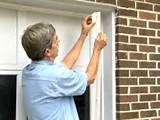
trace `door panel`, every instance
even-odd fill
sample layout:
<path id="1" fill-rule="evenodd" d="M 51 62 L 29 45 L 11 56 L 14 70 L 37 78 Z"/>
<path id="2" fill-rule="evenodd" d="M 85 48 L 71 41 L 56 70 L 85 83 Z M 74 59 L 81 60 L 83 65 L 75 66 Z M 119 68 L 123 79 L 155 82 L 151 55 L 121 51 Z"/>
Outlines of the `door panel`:
<path id="1" fill-rule="evenodd" d="M 16 34 L 17 36 L 16 31 L 16 11 L 2 8 L 0 8 L 0 34 L 1 32 L 0 39 L 0 64 L 4 65 L 8 64 L 6 65 L 16 64 L 17 61 L 16 57 L 17 47 Z"/>
<path id="2" fill-rule="evenodd" d="M 21 11 L 20 13 L 19 11 L 19 19 L 20 24 L 19 29 L 20 31 L 24 31 L 28 25 L 31 25 L 38 22 L 45 22 L 53 24 L 54 28 L 55 27 L 57 35 L 59 36 L 60 42 L 60 47 L 59 54 L 56 60 L 56 61 L 60 61 L 72 47 L 78 38 L 81 30 L 81 18 L 73 17 L 51 15 L 49 14 L 44 14 L 33 12 L 25 12 Z M 77 62 L 75 67 L 76 69 L 80 67 L 83 71 L 84 67 L 88 64 L 89 56 L 89 41 L 87 37 L 86 43 L 84 45 L 83 49 L 79 58 Z M 26 58 L 26 54 L 25 56 L 21 57 L 23 56 L 19 57 L 22 59 Z M 24 33 L 20 33 L 20 37 L 22 34 Z"/>

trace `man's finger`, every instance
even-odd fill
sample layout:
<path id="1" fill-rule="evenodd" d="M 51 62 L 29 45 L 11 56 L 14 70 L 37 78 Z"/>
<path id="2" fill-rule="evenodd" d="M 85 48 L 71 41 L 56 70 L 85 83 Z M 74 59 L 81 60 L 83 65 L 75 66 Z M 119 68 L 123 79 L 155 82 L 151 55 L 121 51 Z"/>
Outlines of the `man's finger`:
<path id="1" fill-rule="evenodd" d="M 91 30 L 95 25 L 96 23 L 94 21 L 92 24 L 91 22 L 91 28 L 90 26 Z"/>

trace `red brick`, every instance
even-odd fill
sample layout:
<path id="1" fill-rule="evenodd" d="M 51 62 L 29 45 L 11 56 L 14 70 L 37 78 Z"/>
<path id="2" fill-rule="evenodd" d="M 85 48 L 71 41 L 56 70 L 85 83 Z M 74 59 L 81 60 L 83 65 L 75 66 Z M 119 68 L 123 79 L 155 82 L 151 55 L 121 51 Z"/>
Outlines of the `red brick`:
<path id="1" fill-rule="evenodd" d="M 156 14 L 145 12 L 141 12 L 143 11 L 139 12 L 139 16 L 141 19 L 152 20 L 156 20 Z"/>
<path id="2" fill-rule="evenodd" d="M 139 62 L 139 67 L 142 68 L 156 68 L 156 63 L 154 62 Z"/>
<path id="3" fill-rule="evenodd" d="M 160 21 L 159 23 L 157 22 L 149 22 L 149 27 L 155 29 L 160 29 Z"/>
<path id="4" fill-rule="evenodd" d="M 160 108 L 160 102 L 151 102 L 151 108 Z"/>
<path id="5" fill-rule="evenodd" d="M 122 33 L 136 35 L 137 33 L 137 29 L 136 28 L 128 27 L 121 26 L 117 26 L 116 33 Z"/>
<path id="6" fill-rule="evenodd" d="M 87 1 L 95 1 L 93 0 L 84 0 Z"/>
<path id="7" fill-rule="evenodd" d="M 117 0 L 118 6 L 124 7 L 127 8 L 135 8 L 135 2 L 134 1 L 124 0 Z"/>
<path id="8" fill-rule="evenodd" d="M 155 46 L 139 46 L 139 50 L 142 52 L 155 52 L 156 48 L 155 50 Z"/>
<path id="9" fill-rule="evenodd" d="M 160 120 L 160 117 L 156 117 L 158 118 L 153 118 L 150 120 Z M 149 119 L 148 118 L 148 120 L 149 120 Z"/>
<path id="10" fill-rule="evenodd" d="M 145 37 L 137 37 L 131 36 L 130 38 L 130 42 L 133 43 L 143 44 L 147 44 L 147 38 Z"/>
<path id="11" fill-rule="evenodd" d="M 129 76 L 129 70 L 116 70 L 116 76 L 126 77 Z"/>
<path id="12" fill-rule="evenodd" d="M 116 53 L 117 59 L 128 59 L 128 53 L 126 52 L 118 52 Z"/>
<path id="13" fill-rule="evenodd" d="M 160 86 L 151 86 L 150 88 L 150 92 L 153 93 L 160 93 Z"/>
<path id="14" fill-rule="evenodd" d="M 130 51 L 137 51 L 137 46 L 136 45 L 132 45 L 119 43 L 119 44 L 116 45 L 116 50 Z"/>
<path id="15" fill-rule="evenodd" d="M 116 104 L 116 107 L 118 111 L 126 111 L 130 110 L 129 104 Z"/>
<path id="16" fill-rule="evenodd" d="M 127 19 L 126 18 L 122 18 L 118 17 L 116 20 L 116 24 L 119 25 L 117 24 L 123 25 L 127 25 Z"/>
<path id="17" fill-rule="evenodd" d="M 148 103 L 132 103 L 131 106 L 132 111 L 133 110 L 137 110 L 148 109 L 149 108 L 148 105 L 149 107 Z"/>
<path id="18" fill-rule="evenodd" d="M 157 78 L 157 83 L 160 84 L 160 78 Z"/>
<path id="19" fill-rule="evenodd" d="M 128 42 L 128 36 L 124 35 L 116 35 L 116 42 Z"/>
<path id="20" fill-rule="evenodd" d="M 160 76 L 160 71 L 158 70 L 150 70 L 149 73 L 150 76 L 155 76 L 156 77 Z"/>
<path id="21" fill-rule="evenodd" d="M 130 92 L 131 94 L 142 93 L 148 93 L 148 87 L 130 87 Z"/>
<path id="22" fill-rule="evenodd" d="M 107 3 L 112 4 L 116 4 L 116 0 L 97 0 L 97 2 Z"/>
<path id="23" fill-rule="evenodd" d="M 137 18 L 137 11 L 133 10 L 125 9 L 118 9 L 118 16 L 124 16 Z"/>
<path id="24" fill-rule="evenodd" d="M 153 3 L 160 4 L 160 0 L 146 0 L 146 2 Z"/>
<path id="25" fill-rule="evenodd" d="M 139 53 L 131 53 L 129 54 L 130 58 L 130 59 L 141 60 L 147 60 L 147 54 Z"/>
<path id="26" fill-rule="evenodd" d="M 155 5 L 154 7 L 154 11 L 159 12 L 160 12 L 160 5 Z"/>
<path id="27" fill-rule="evenodd" d="M 149 58 L 150 56 L 150 60 L 155 60 L 159 61 L 160 59 L 160 54 L 150 54 Z"/>
<path id="28" fill-rule="evenodd" d="M 146 21 L 134 20 L 133 21 L 131 18 L 130 23 L 129 25 L 132 26 L 141 27 L 145 27 L 146 29 Z"/>
<path id="29" fill-rule="evenodd" d="M 140 76 L 138 77 L 143 76 L 141 77 L 145 76 L 148 76 L 148 74 L 147 70 L 131 70 L 130 72 L 131 76 L 138 76 L 136 77 Z"/>
<path id="30" fill-rule="evenodd" d="M 140 101 L 155 101 L 156 99 L 156 95 L 152 94 L 148 94 L 146 95 L 140 95 Z"/>
<path id="31" fill-rule="evenodd" d="M 158 100 L 160 100 L 160 94 L 158 94 Z M 159 110 L 159 112 L 160 112 L 160 111 Z"/>
<path id="32" fill-rule="evenodd" d="M 138 112 L 127 112 L 119 114 L 119 118 L 118 116 L 117 120 L 126 120 L 124 119 L 128 120 L 131 119 L 135 119 L 139 117 L 138 114 Z"/>
<path id="33" fill-rule="evenodd" d="M 158 31 L 158 36 L 160 36 L 160 31 Z"/>
<path id="34" fill-rule="evenodd" d="M 124 61 L 120 60 L 122 61 L 118 61 L 116 65 L 117 65 L 118 68 L 137 68 L 137 61 Z"/>
<path id="35" fill-rule="evenodd" d="M 117 85 L 128 85 L 126 86 L 131 85 L 137 85 L 138 84 L 137 79 L 138 78 L 117 78 L 116 81 Z"/>
<path id="36" fill-rule="evenodd" d="M 155 36 L 155 30 L 142 29 L 139 29 L 139 35 L 151 36 Z"/>
<path id="37" fill-rule="evenodd" d="M 158 16 L 158 21 L 160 21 L 160 13 Z"/>
<path id="38" fill-rule="evenodd" d="M 149 44 L 160 45 L 160 38 L 150 38 L 149 40 Z"/>
<path id="39" fill-rule="evenodd" d="M 128 87 L 116 87 L 116 93 L 119 94 L 127 94 L 128 92 Z"/>
<path id="40" fill-rule="evenodd" d="M 139 84 L 142 85 L 154 85 L 156 81 L 155 82 L 155 78 L 139 78 Z"/>
<path id="41" fill-rule="evenodd" d="M 118 96 L 117 97 L 117 102 L 137 102 L 138 100 L 138 96 L 136 95 L 120 95 Z"/>
<path id="42" fill-rule="evenodd" d="M 141 118 L 150 117 L 156 117 L 157 115 L 157 114 L 156 110 L 150 110 L 146 111 L 142 111 L 140 112 L 140 116 Z"/>
<path id="43" fill-rule="evenodd" d="M 153 10 L 153 5 L 151 4 L 144 3 L 140 2 L 142 3 L 136 2 L 137 6 L 137 9 L 146 10 L 154 11 Z"/>

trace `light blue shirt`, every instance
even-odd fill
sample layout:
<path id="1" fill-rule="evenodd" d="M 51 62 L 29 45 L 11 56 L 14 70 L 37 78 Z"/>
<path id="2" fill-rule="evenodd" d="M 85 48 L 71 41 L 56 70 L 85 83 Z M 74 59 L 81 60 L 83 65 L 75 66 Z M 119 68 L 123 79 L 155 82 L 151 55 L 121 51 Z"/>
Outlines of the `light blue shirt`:
<path id="1" fill-rule="evenodd" d="M 48 61 L 42 60 L 43 61 L 33 62 L 24 68 L 22 75 L 22 90 L 24 107 L 27 114 L 29 120 L 79 120 L 79 119 L 74 101 L 73 96 L 77 95 L 81 95 L 85 92 L 87 85 L 87 77 L 85 73 L 83 73 L 71 70 L 65 67 L 64 66 L 63 64 L 59 63 L 55 64 Z"/>

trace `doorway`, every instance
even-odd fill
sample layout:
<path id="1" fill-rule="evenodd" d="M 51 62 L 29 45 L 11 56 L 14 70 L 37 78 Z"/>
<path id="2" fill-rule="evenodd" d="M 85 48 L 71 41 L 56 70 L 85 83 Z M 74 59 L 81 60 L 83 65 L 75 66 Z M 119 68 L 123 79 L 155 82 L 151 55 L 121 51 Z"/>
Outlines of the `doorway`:
<path id="1" fill-rule="evenodd" d="M 0 62 L 0 70 L 5 70 L 9 72 L 12 70 L 17 70 L 21 71 L 23 67 L 30 62 L 25 53 L 21 45 L 21 37 L 26 27 L 37 22 L 47 22 L 52 23 L 55 27 L 62 43 L 60 47 L 60 52 L 57 61 L 61 60 L 64 56 L 66 52 L 72 47 L 79 35 L 81 26 L 81 22 L 82 16 L 91 14 L 96 11 L 100 11 L 102 14 L 102 19 L 101 23 L 103 31 L 107 33 L 108 39 L 108 44 L 102 54 L 103 56 L 103 70 L 102 77 L 103 82 L 102 89 L 98 88 L 101 92 L 101 96 L 99 100 L 101 105 L 101 109 L 99 112 L 101 117 L 100 120 L 105 120 L 107 119 L 112 120 L 116 120 L 116 115 L 115 88 L 116 90 L 115 83 L 115 21 L 114 23 L 115 18 L 114 9 L 106 5 L 98 4 L 90 2 L 77 1 L 69 0 L 69 2 L 62 0 L 61 1 L 57 0 L 52 1 L 50 0 L 41 0 L 43 1 L 35 0 L 30 1 L 24 0 L 19 0 L 15 1 L 7 2 L 0 2 L 1 12 L 3 9 L 3 14 L 0 14 L 0 18 L 7 18 L 8 21 L 5 21 L 5 19 L 1 19 L 1 25 L 5 24 L 10 26 L 6 26 L 5 30 L 6 32 L 1 33 L 0 42 L 1 46 L 8 46 L 8 41 L 13 40 L 10 42 L 14 44 L 14 49 L 12 46 L 8 47 L 7 51 L 2 58 Z M 91 52 L 89 39 L 88 37 L 84 46 L 81 54 L 79 60 L 78 60 L 74 69 L 82 71 L 86 70 L 86 65 L 88 64 L 90 56 L 90 50 Z M 5 54 L 9 53 L 13 53 L 14 57 L 5 57 Z M 92 113 L 90 108 L 90 116 L 89 114 L 91 120 L 96 120 Z M 89 103 L 94 99 L 92 97 L 89 93 L 89 98 Z M 4 51 L 7 50 L 3 47 L 0 47 L 0 51 Z M 14 39 L 5 38 L 8 34 Z M 96 106 L 95 104 L 89 104 L 89 107 Z M 88 97 L 84 97 L 83 101 L 85 101 L 84 99 L 88 98 Z M 1 31 L 4 31 L 2 28 Z M 94 109 L 97 107 L 93 107 Z"/>

